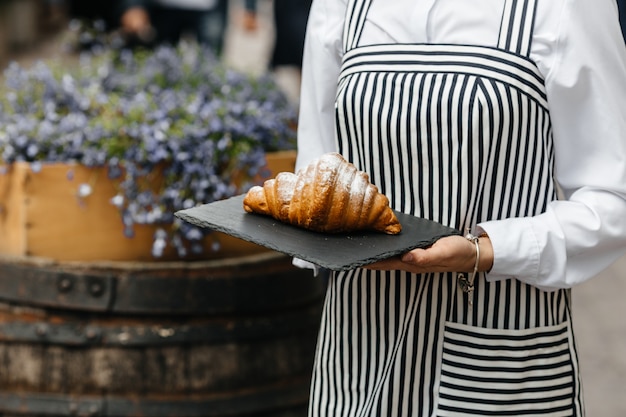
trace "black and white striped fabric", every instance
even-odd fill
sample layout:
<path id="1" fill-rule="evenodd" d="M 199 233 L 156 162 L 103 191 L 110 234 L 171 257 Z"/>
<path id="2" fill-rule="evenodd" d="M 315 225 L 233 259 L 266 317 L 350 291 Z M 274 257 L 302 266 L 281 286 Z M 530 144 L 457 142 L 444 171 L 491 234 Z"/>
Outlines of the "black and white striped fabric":
<path id="1" fill-rule="evenodd" d="M 366 171 L 396 209 L 464 230 L 480 221 L 538 214 L 557 196 L 552 180 L 553 164 L 552 132 L 543 78 L 529 57 L 536 0 L 507 0 L 498 46 L 411 44 L 357 46 L 371 0 L 350 0 L 344 31 L 344 57 L 336 101 L 336 118 L 340 152 L 360 169 Z M 310 417 L 333 416 L 584 416 L 576 353 L 570 325 L 570 299 L 568 290 L 547 293 L 513 279 L 489 283 L 481 276 L 476 280 L 472 306 L 459 288 L 456 273 L 415 275 L 402 272 L 355 270 L 332 274 L 326 299 L 311 390 Z"/>
<path id="2" fill-rule="evenodd" d="M 527 329 L 513 333 L 449 323 L 445 326 L 439 397 L 439 416 L 470 415 L 501 415 L 504 409 L 508 415 L 534 415 L 573 416 L 572 407 L 574 372 L 569 346 L 568 323 L 537 329 Z"/>

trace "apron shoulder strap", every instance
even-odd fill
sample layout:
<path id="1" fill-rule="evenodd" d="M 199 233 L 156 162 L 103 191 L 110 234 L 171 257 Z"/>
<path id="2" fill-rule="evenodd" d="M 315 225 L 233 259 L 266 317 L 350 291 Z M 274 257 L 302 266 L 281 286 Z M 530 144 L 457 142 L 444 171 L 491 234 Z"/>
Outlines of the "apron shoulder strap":
<path id="1" fill-rule="evenodd" d="M 506 0 L 502 18 L 498 44 L 499 48 L 527 57 L 529 55 L 532 42 L 537 0 Z"/>
<path id="2" fill-rule="evenodd" d="M 524 56 L 528 56 L 530 52 L 534 27 L 537 0 L 506 0 L 501 22 L 500 32 L 498 42 L 498 48 L 506 50 Z M 346 11 L 346 16 L 343 31 L 343 45 L 344 53 L 356 47 L 360 39 L 370 5 L 372 0 L 349 0 Z"/>
<path id="3" fill-rule="evenodd" d="M 343 31 L 343 45 L 344 53 L 352 49 L 357 47 L 366 19 L 371 2 L 371 0 L 349 0 L 347 7 Z"/>

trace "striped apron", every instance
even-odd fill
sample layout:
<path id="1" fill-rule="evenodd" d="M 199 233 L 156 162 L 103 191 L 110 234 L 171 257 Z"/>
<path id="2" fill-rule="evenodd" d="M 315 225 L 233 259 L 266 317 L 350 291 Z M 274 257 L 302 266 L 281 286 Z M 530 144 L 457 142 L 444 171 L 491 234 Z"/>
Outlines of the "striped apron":
<path id="1" fill-rule="evenodd" d="M 498 46 L 494 47 L 463 45 L 407 44 L 357 46 L 371 0 L 350 0 L 344 31 L 344 56 L 336 100 L 336 123 L 339 151 L 360 169 L 367 172 L 395 209 L 464 230 L 481 221 L 542 213 L 554 198 L 552 132 L 543 78 L 529 56 L 536 0 L 506 0 Z M 309 417 L 334 416 L 583 416 L 582 394 L 570 314 L 570 291 L 544 292 L 513 278 L 488 284 L 483 273 L 476 279 L 471 306 L 454 273 L 415 274 L 358 269 L 331 274 L 322 319 L 311 388 Z"/>

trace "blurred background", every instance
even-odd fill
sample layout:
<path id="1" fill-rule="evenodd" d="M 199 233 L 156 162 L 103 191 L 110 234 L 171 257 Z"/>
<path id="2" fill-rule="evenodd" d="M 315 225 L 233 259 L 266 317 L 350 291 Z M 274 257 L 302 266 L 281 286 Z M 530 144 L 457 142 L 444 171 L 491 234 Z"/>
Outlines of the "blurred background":
<path id="1" fill-rule="evenodd" d="M 123 1 L 105 0 L 0 0 L 0 67 L 4 70 L 12 60 L 28 65 L 40 59 L 67 54 L 69 49 L 74 48 L 75 55 L 81 48 L 92 47 L 101 33 L 114 34 L 125 37 L 126 41 L 149 44 L 157 40 L 156 35 L 144 27 L 131 34 L 122 27 Z M 578 336 L 578 343 L 588 415 L 594 417 L 622 417 L 626 415 L 626 402 L 623 398 L 626 391 L 626 304 L 623 300 L 626 296 L 626 259 L 622 259 L 604 273 L 573 291 L 574 322 Z M 299 94 L 299 61 L 301 54 L 296 45 L 287 56 L 275 57 L 277 25 L 274 0 L 260 0 L 253 2 L 242 0 L 231 0 L 226 3 L 226 10 L 223 33 L 215 35 L 223 38 L 217 49 L 218 56 L 227 64 L 241 71 L 256 74 L 271 72 L 290 99 L 297 106 Z M 303 30 L 302 17 L 291 16 L 286 19 Z M 92 36 L 86 29 L 77 37 L 76 27 L 79 23 L 84 27 L 95 28 Z"/>
<path id="2" fill-rule="evenodd" d="M 238 70 L 256 75 L 271 71 L 290 99 L 296 104 L 299 93 L 299 77 L 303 38 L 310 0 L 295 1 L 275 0 L 218 0 L 205 2 L 219 9 L 213 21 L 201 22 L 185 21 L 185 15 L 179 18 L 180 32 L 157 37 L 154 26 L 171 27 L 177 18 L 168 13 L 164 22 L 152 15 L 151 28 L 145 27 L 146 22 L 138 23 L 128 19 L 128 10 L 140 6 L 150 12 L 151 0 L 0 0 L 0 67 L 4 68 L 11 61 L 17 61 L 26 65 L 40 59 L 67 56 L 68 48 L 77 47 L 91 47 L 103 32 L 109 37 L 123 38 L 126 45 L 154 46 L 157 42 L 167 41 L 174 44 L 179 37 L 197 40 L 196 33 L 202 30 L 201 25 L 220 28 L 212 33 L 208 33 L 201 39 L 210 44 L 227 64 Z M 165 0 L 174 5 L 164 13 L 178 9 L 177 0 Z M 191 14 L 199 14 L 191 8 Z"/>

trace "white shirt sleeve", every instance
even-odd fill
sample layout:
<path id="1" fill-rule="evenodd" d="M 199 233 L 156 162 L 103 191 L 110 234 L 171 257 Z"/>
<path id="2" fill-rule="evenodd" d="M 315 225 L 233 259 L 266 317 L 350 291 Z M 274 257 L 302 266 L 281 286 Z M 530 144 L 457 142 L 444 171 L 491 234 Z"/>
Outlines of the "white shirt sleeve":
<path id="1" fill-rule="evenodd" d="M 614 0 L 573 0 L 564 2 L 562 13 L 552 13 L 558 31 L 555 39 L 550 40 L 553 50 L 546 49 L 540 67 L 547 68 L 546 84 L 554 137 L 556 181 L 562 192 L 563 199 L 550 204 L 546 212 L 534 217 L 485 222 L 478 226 L 490 235 L 494 250 L 494 265 L 488 276 L 489 281 L 513 277 L 546 290 L 574 286 L 592 277 L 623 255 L 626 247 L 626 49 L 620 30 Z"/>
<path id="2" fill-rule="evenodd" d="M 346 8 L 345 0 L 314 0 L 310 10 L 307 26 L 307 34 L 304 47 L 298 130 L 298 155 L 296 163 L 296 170 L 307 165 L 314 159 L 325 153 L 336 150 L 335 127 L 334 120 L 335 114 L 335 98 L 341 63 L 343 22 Z"/>

